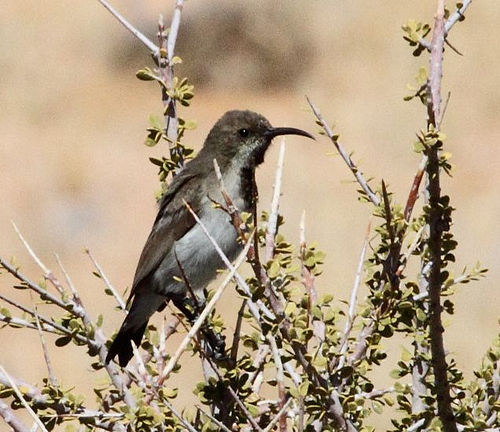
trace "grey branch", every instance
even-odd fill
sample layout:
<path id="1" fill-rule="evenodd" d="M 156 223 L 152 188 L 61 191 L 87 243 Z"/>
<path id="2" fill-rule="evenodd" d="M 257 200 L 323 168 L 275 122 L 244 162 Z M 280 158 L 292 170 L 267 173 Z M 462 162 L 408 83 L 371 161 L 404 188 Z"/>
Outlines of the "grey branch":
<path id="1" fill-rule="evenodd" d="M 43 288 L 26 277 L 10 264 L 6 261 L 0 257 L 0 266 L 6 270 L 13 276 L 28 287 L 30 289 L 38 294 L 42 300 L 46 300 L 50 302 L 71 313 L 77 314 L 72 304 L 67 303 L 63 302 Z"/>
<path id="2" fill-rule="evenodd" d="M 21 422 L 7 404 L 0 400 L 0 417 L 2 417 L 7 425 L 11 427 L 14 432 L 30 432 L 30 428 L 29 428 Z"/>
<path id="3" fill-rule="evenodd" d="M 375 399 L 390 393 L 394 393 L 395 391 L 394 387 L 390 387 L 386 389 L 377 390 L 373 390 L 369 392 L 362 392 L 355 395 L 355 400 L 362 399 L 369 399 L 367 400 Z"/>
<path id="4" fill-rule="evenodd" d="M 164 35 L 164 24 L 162 14 L 159 18 L 159 41 L 160 49 L 157 54 L 160 73 L 165 84 L 161 89 L 162 93 L 162 101 L 164 108 L 165 129 L 167 137 L 170 142 L 170 153 L 172 157 L 176 152 L 176 145 L 178 138 L 178 125 L 179 123 L 175 99 L 169 95 L 168 90 L 173 90 L 174 68 L 174 54 L 177 37 L 181 19 L 181 15 L 184 3 L 184 0 L 176 0 L 176 4 L 170 26 L 169 32 L 166 41 Z M 182 166 L 184 162 L 179 153 L 179 164 Z M 166 59 L 164 56 L 166 50 Z"/>
<path id="5" fill-rule="evenodd" d="M 201 407 L 197 406 L 196 407 L 196 408 L 201 414 L 205 416 L 224 431 L 225 432 L 233 432 L 228 428 L 222 423 L 214 417 L 208 413 L 204 411 Z"/>
<path id="6" fill-rule="evenodd" d="M 50 383 L 54 386 L 57 386 L 57 383 L 50 359 L 47 346 L 41 326 L 36 306 L 35 305 L 34 310 L 36 324 L 39 335 L 43 353 L 47 368 Z"/>
<path id="7" fill-rule="evenodd" d="M 460 19 L 464 17 L 467 9 L 471 4 L 473 0 L 466 0 L 462 2 L 460 9 L 459 8 L 449 17 L 444 26 L 444 33 L 446 37 L 451 29 Z M 431 43 L 424 38 L 420 37 L 418 43 L 428 51 L 431 52 Z M 449 42 L 445 40 L 445 42 L 456 52 L 461 55 Z"/>
<path id="8" fill-rule="evenodd" d="M 266 428 L 265 431 L 270 431 L 274 424 L 274 420 L 279 421 L 279 430 L 282 432 L 286 432 L 286 419 L 285 410 L 290 400 L 287 401 L 286 388 L 285 390 L 283 364 L 282 364 L 280 352 L 275 339 L 273 335 L 269 334 L 267 339 L 268 339 L 270 346 L 272 350 L 274 361 L 276 369 L 276 378 L 279 396 L 280 411 L 276 417 Z"/>
<path id="9" fill-rule="evenodd" d="M 6 379 L 9 384 L 9 386 L 15 393 L 19 401 L 25 408 L 33 419 L 38 427 L 43 432 L 48 432 L 38 416 L 36 414 L 30 406 L 24 397 L 18 386 L 2 366 L 0 364 L 0 372 Z"/>
<path id="10" fill-rule="evenodd" d="M 447 35 L 456 22 L 460 20 L 460 18 L 464 17 L 465 12 L 472 2 L 472 0 L 464 0 L 462 3 L 461 7 L 449 17 L 444 27 L 445 33 L 445 35 Z"/>
<path id="11" fill-rule="evenodd" d="M 276 423 L 284 416 L 285 412 L 286 411 L 293 400 L 292 398 L 289 398 L 281 407 L 277 414 L 276 415 L 269 423 L 263 431 L 264 432 L 270 432 Z M 285 416 L 285 420 L 286 422 L 286 418 Z"/>
<path id="12" fill-rule="evenodd" d="M 155 55 L 157 55 L 159 48 L 150 40 L 142 33 L 138 30 L 131 24 L 116 10 L 105 0 L 98 0 L 118 21 L 138 39 Z"/>
<path id="13" fill-rule="evenodd" d="M 177 0 L 175 7 L 167 40 L 167 56 L 169 64 L 172 64 L 177 37 L 181 19 L 181 15 L 183 7 L 184 0 Z"/>
<path id="14" fill-rule="evenodd" d="M 80 342 L 85 343 L 97 348 L 97 344 L 91 339 L 83 337 L 79 334 L 75 334 L 70 330 L 39 314 L 38 317 L 43 324 L 41 326 L 42 330 L 51 333 L 58 335 L 65 334 L 73 337 Z M 10 322 L 21 327 L 33 329 L 37 329 L 37 326 L 33 323 L 20 318 L 10 317 L 0 314 L 0 321 L 8 323 Z M 0 294 L 0 299 L 8 303 L 35 318 L 35 312 L 12 300 Z"/>
<path id="15" fill-rule="evenodd" d="M 127 312 L 125 303 L 122 298 L 118 293 L 105 274 L 100 266 L 91 253 L 89 249 L 84 250 L 92 262 L 98 274 L 102 279 L 109 290 L 117 302 L 121 310 Z"/>
<path id="16" fill-rule="evenodd" d="M 63 287 L 55 277 L 51 270 L 47 268 L 36 254 L 29 244 L 25 239 L 18 228 L 14 222 L 12 222 L 13 227 L 20 240 L 23 244 L 32 258 L 35 262 L 42 270 L 44 274 L 44 278 L 50 281 L 59 292 L 62 295 L 64 291 Z"/>
<path id="17" fill-rule="evenodd" d="M 379 206 L 380 201 L 365 179 L 362 173 L 354 163 L 351 158 L 342 145 L 335 136 L 329 125 L 326 122 L 314 104 L 307 97 L 307 100 L 318 122 L 321 126 L 326 134 L 330 139 L 341 156 L 351 171 L 364 192 L 365 192 L 368 198 L 375 206 Z"/>
<path id="18" fill-rule="evenodd" d="M 337 369 L 341 369 L 344 365 L 349 342 L 349 338 L 354 322 L 356 316 L 357 294 L 360 286 L 362 273 L 371 229 L 371 220 L 370 220 L 367 228 L 366 233 L 360 255 L 357 268 L 349 303 L 349 308 L 340 346 L 340 360 Z"/>
<path id="19" fill-rule="evenodd" d="M 268 220 L 265 241 L 266 239 L 266 258 L 268 261 L 272 259 L 274 255 L 275 243 L 275 238 L 278 228 L 278 219 L 279 203 L 281 191 L 281 184 L 284 160 L 284 156 L 286 147 L 284 138 L 282 140 L 280 146 L 278 159 L 275 176 L 274 188 L 270 211 Z"/>

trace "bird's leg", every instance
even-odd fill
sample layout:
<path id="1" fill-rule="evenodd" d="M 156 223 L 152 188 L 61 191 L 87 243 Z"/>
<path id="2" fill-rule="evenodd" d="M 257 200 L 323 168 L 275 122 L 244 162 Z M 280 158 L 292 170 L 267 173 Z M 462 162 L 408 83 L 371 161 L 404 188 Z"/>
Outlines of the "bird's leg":
<path id="1" fill-rule="evenodd" d="M 208 324 L 204 323 L 201 328 L 201 331 L 208 345 L 207 354 L 216 360 L 221 360 L 226 358 L 225 349 L 225 337 L 220 333 L 215 333 Z M 186 296 L 181 295 L 177 296 L 172 296 L 171 299 L 173 303 L 187 318 L 191 325 L 197 320 L 200 314 L 199 312 L 200 308 L 204 303 Z"/>

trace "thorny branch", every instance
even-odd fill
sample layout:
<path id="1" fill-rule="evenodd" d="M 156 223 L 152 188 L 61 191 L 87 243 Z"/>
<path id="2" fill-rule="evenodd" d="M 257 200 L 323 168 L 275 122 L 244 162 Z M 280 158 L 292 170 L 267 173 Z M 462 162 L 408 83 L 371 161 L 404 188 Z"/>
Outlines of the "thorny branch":
<path id="1" fill-rule="evenodd" d="M 437 399 L 438 413 L 445 432 L 457 432 L 457 427 L 453 410 L 451 404 L 450 386 L 447 375 L 448 368 L 446 360 L 443 337 L 444 330 L 441 319 L 441 280 L 442 258 L 441 258 L 443 227 L 440 201 L 441 195 L 440 185 L 439 142 L 437 144 L 429 148 L 427 154 L 429 159 L 426 167 L 428 203 L 429 208 L 428 221 L 429 228 L 427 241 L 430 254 L 429 260 L 430 266 L 429 272 L 424 275 L 428 284 L 429 300 L 429 327 L 432 361 Z M 430 71 L 428 83 L 430 97 L 428 105 L 429 128 L 435 130 L 439 128 L 440 119 L 442 64 L 445 33 L 444 12 L 445 0 L 439 0 L 435 18 L 434 29 L 431 45 Z"/>
<path id="2" fill-rule="evenodd" d="M 176 4 L 167 37 L 165 37 L 165 30 L 163 16 L 160 14 L 159 23 L 159 30 L 158 37 L 160 48 L 157 54 L 157 60 L 160 74 L 166 86 L 161 86 L 162 97 L 162 101 L 164 108 L 164 115 L 166 127 L 166 135 L 170 143 L 170 147 L 171 157 L 179 156 L 179 165 L 183 165 L 182 155 L 176 151 L 176 145 L 178 138 L 178 129 L 179 121 L 175 99 L 168 93 L 173 90 L 174 70 L 174 52 L 180 23 L 184 0 L 176 0 Z"/>
<path id="3" fill-rule="evenodd" d="M 473 0 L 464 0 L 453 14 L 449 17 L 444 26 L 444 34 L 445 38 L 444 43 L 446 43 L 456 52 L 461 55 L 446 39 L 446 37 L 450 31 L 453 26 L 459 21 L 465 18 L 465 13 L 467 9 L 471 4 Z M 431 53 L 432 43 L 421 37 L 420 36 L 418 43 L 428 51 Z"/>
<path id="4" fill-rule="evenodd" d="M 8 426 L 10 426 L 14 432 L 30 432 L 30 428 L 27 427 L 14 413 L 7 404 L 0 400 L 0 417 L 2 417 Z"/>
<path id="5" fill-rule="evenodd" d="M 125 28 L 129 31 L 147 47 L 151 52 L 151 53 L 156 54 L 160 49 L 150 40 L 142 33 L 138 30 L 131 24 L 115 9 L 105 0 L 98 0 Z"/>
<path id="6" fill-rule="evenodd" d="M 81 319 L 86 329 L 95 328 L 94 339 L 88 338 L 84 339 L 86 344 L 92 349 L 97 349 L 101 363 L 105 364 L 105 359 L 107 354 L 106 339 L 101 329 L 96 326 L 92 321 L 89 315 L 75 289 L 71 284 L 70 287 L 73 292 L 73 297 L 63 300 L 56 297 L 43 288 L 26 277 L 19 270 L 15 268 L 0 257 L 0 265 L 25 286 L 37 294 L 42 300 L 46 300 L 68 312 L 75 317 Z M 110 363 L 105 366 L 106 369 L 113 383 L 120 392 L 127 405 L 132 408 L 136 406 L 135 401 L 123 381 L 123 379 L 116 366 Z M 27 248 L 34 260 L 41 268 L 45 275 L 52 274 L 41 262 L 27 242 L 23 239 L 23 243 Z M 55 329 L 57 327 L 56 323 L 40 318 L 40 320 Z M 51 276 L 51 280 L 54 286 L 62 286 L 58 280 Z M 9 322 L 14 322 L 14 318 L 3 317 L 2 321 Z M 27 327 L 37 329 L 36 325 L 28 323 Z M 30 315 L 35 316 L 34 311 Z M 57 329 L 61 331 L 66 332 L 60 329 Z"/>
<path id="7" fill-rule="evenodd" d="M 323 129 L 326 134 L 330 139 L 341 156 L 351 171 L 364 192 L 368 198 L 375 206 L 379 206 L 380 202 L 379 198 L 372 189 L 357 166 L 354 163 L 351 158 L 342 145 L 338 140 L 338 137 L 333 132 L 330 127 L 326 122 L 319 111 L 313 103 L 307 98 L 309 104 L 318 123 Z"/>

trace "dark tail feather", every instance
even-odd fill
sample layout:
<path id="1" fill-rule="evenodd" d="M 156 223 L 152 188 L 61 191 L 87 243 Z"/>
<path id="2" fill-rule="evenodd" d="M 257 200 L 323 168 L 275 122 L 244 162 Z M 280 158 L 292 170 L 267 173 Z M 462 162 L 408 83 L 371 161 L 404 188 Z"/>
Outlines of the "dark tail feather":
<path id="1" fill-rule="evenodd" d="M 121 329 L 112 343 L 106 358 L 106 365 L 118 354 L 120 366 L 125 367 L 133 356 L 133 350 L 131 340 L 139 347 L 147 325 L 147 321 L 144 325 L 136 329 L 131 328 L 129 329 Z"/>
<path id="2" fill-rule="evenodd" d="M 119 358 L 119 364 L 124 368 L 133 356 L 133 350 L 131 340 L 138 346 L 139 346 L 143 337 L 148 321 L 151 316 L 161 305 L 165 303 L 165 297 L 154 293 L 142 293 L 134 296 L 129 312 L 122 325 L 116 337 L 110 347 L 106 360 L 107 365 L 117 354 Z"/>

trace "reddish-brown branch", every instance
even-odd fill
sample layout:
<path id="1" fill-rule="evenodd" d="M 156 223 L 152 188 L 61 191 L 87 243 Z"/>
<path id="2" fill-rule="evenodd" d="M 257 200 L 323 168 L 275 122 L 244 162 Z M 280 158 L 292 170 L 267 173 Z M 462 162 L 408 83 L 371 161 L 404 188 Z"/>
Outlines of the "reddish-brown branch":
<path id="1" fill-rule="evenodd" d="M 416 201 L 418 197 L 419 188 L 425 171 L 425 167 L 427 163 L 427 157 L 424 155 L 422 158 L 416 174 L 415 174 L 407 200 L 404 210 L 404 218 L 406 222 L 410 222 L 411 215 Z"/>
<path id="2" fill-rule="evenodd" d="M 439 148 L 439 142 L 427 150 L 428 160 L 426 170 L 428 181 L 427 189 L 429 210 L 428 219 L 428 225 L 429 271 L 425 276 L 427 282 L 429 295 L 429 324 L 430 342 L 435 385 L 434 386 L 437 398 L 438 414 L 445 432 L 457 432 L 457 427 L 453 410 L 451 404 L 450 386 L 447 375 L 448 368 L 445 351 L 443 337 L 444 330 L 441 318 L 442 309 L 440 301 L 441 297 L 441 280 L 442 260 L 441 256 L 442 244 L 443 226 L 441 222 L 442 212 L 440 201 L 441 195 L 440 181 Z M 431 46 L 430 72 L 428 83 L 430 99 L 428 101 L 428 119 L 429 129 L 435 130 L 439 129 L 440 119 L 442 66 L 445 32 L 445 25 L 444 18 L 445 0 L 438 0 L 438 3 Z"/>

